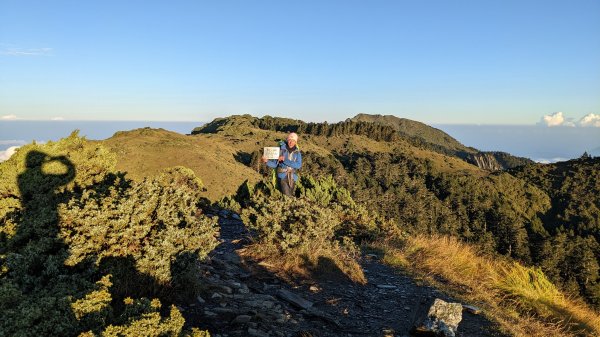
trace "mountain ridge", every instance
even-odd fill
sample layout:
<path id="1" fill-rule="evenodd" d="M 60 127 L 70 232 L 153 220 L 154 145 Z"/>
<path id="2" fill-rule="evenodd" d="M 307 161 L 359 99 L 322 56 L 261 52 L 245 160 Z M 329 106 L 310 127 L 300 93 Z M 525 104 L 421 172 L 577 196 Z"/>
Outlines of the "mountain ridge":
<path id="1" fill-rule="evenodd" d="M 598 316 L 577 301 L 571 301 L 559 289 L 584 296 L 590 305 L 599 305 L 600 284 L 598 207 L 600 158 L 587 157 L 554 165 L 530 164 L 509 170 L 492 172 L 417 144 L 399 134 L 390 126 L 348 121 L 331 125 L 272 118 L 259 119 L 247 115 L 221 119 L 190 136 L 148 127 L 119 133 L 104 141 L 88 141 L 75 135 L 56 143 L 26 145 L 0 167 L 0 194 L 6 197 L 0 203 L 0 286 L 17 291 L 1 292 L 2 303 L 17 303 L 52 317 L 53 310 L 39 310 L 38 296 L 28 296 L 23 278 L 71 274 L 81 288 L 57 287 L 51 282 L 37 282 L 36 293 L 51 299 L 68 294 L 74 300 L 63 302 L 67 329 L 134 329 L 141 315 L 134 313 L 129 328 L 122 317 L 130 312 L 115 304 L 139 305 L 145 315 L 152 315 L 155 326 L 180 332 L 186 322 L 217 317 L 231 323 L 231 328 L 270 329 L 250 307 L 264 301 L 275 281 L 254 287 L 245 271 L 238 271 L 239 281 L 226 272 L 233 266 L 216 258 L 201 271 L 197 259 L 220 245 L 244 244 L 239 254 L 280 280 L 312 282 L 334 270 L 364 287 L 355 290 L 370 297 L 395 285 L 368 288 L 368 270 L 378 270 L 380 264 L 360 264 L 361 259 L 377 256 L 386 264 L 411 273 L 464 298 L 467 303 L 480 301 L 502 328 L 518 335 L 559 336 L 600 332 Z M 261 149 L 285 137 L 290 125 L 301 132 L 299 144 L 304 158 L 295 198 L 281 198 L 268 170 L 260 163 Z M 248 226 L 247 236 L 218 240 L 213 228 L 217 217 L 235 219 L 235 226 Z M 41 275 L 35 271 L 37 248 L 48 263 Z M 176 303 L 168 317 L 158 315 L 159 300 L 166 304 Z M 3 327 L 20 331 L 30 323 L 20 318 L 18 327 L 3 321 Z M 245 299 L 261 299 L 241 307 L 228 299 Z M 7 317 L 20 317 L 18 312 L 0 305 Z M 95 310 L 86 308 L 100 297 L 103 304 Z M 313 313 L 307 316 L 331 322 L 331 317 Z M 337 302 L 323 302 L 336 312 Z M 351 294 L 351 286 L 334 296 Z M 42 178 L 52 182 L 51 187 L 38 183 Z M 29 256 L 19 264 L 6 262 Z M 94 276 L 105 275 L 94 287 Z M 240 336 L 252 330 L 233 330 Z M 223 276 L 228 283 L 214 283 Z M 45 208 L 42 212 L 33 212 L 36 206 Z M 107 321 L 120 327 L 104 327 Z"/>

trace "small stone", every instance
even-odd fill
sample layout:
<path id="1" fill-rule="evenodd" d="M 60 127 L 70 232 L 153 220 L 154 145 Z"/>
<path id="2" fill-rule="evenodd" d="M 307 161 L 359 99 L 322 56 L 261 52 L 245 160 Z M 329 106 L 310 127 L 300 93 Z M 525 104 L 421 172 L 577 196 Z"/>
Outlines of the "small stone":
<path id="1" fill-rule="evenodd" d="M 226 314 L 230 315 L 237 314 L 237 311 L 233 309 L 229 308 L 218 307 L 212 309 L 213 311 L 219 314 Z"/>
<path id="2" fill-rule="evenodd" d="M 385 327 L 382 331 L 383 336 L 386 337 L 394 337 L 394 335 L 395 331 L 392 329 L 386 328 Z"/>
<path id="3" fill-rule="evenodd" d="M 258 337 L 269 337 L 269 334 L 260 330 L 251 328 L 248 328 L 248 334 L 249 336 Z"/>
<path id="4" fill-rule="evenodd" d="M 392 290 L 393 289 L 397 289 L 398 287 L 393 285 L 389 285 L 381 284 L 382 285 L 377 285 L 377 288 L 382 289 Z"/>
<path id="5" fill-rule="evenodd" d="M 240 219 L 241 221 L 241 218 L 238 214 L 234 213 L 231 215 L 232 218 L 239 221 Z"/>
<path id="6" fill-rule="evenodd" d="M 197 300 L 200 304 L 204 304 L 206 302 L 201 296 L 197 296 Z"/>
<path id="7" fill-rule="evenodd" d="M 229 287 L 224 285 L 216 285 L 215 288 L 222 292 L 226 294 L 232 294 L 233 291 L 232 288 Z"/>
<path id="8" fill-rule="evenodd" d="M 321 289 L 318 287 L 314 285 L 311 285 L 309 288 L 310 291 L 314 293 L 319 292 Z"/>
<path id="9" fill-rule="evenodd" d="M 411 307 L 407 306 L 406 307 L 405 305 L 404 310 L 410 311 L 411 309 Z"/>
<path id="10" fill-rule="evenodd" d="M 463 303 L 462 307 L 464 311 L 465 310 L 470 313 L 477 315 L 481 313 L 481 309 L 480 309 L 477 307 L 469 305 L 464 305 Z"/>
<path id="11" fill-rule="evenodd" d="M 238 315 L 232 322 L 232 324 L 243 324 L 247 323 L 251 320 L 251 316 L 247 315 Z"/>
<path id="12" fill-rule="evenodd" d="M 242 287 L 242 284 L 239 282 L 238 282 L 233 281 L 229 282 L 229 285 L 234 288 L 238 289 Z"/>
<path id="13" fill-rule="evenodd" d="M 216 317 L 217 315 L 216 313 L 208 310 L 204 310 L 204 316 L 209 317 Z"/>
<path id="14" fill-rule="evenodd" d="M 277 296 L 282 299 L 302 309 L 308 309 L 312 307 L 313 303 L 291 292 L 284 289 L 280 289 L 277 293 Z"/>
<path id="15" fill-rule="evenodd" d="M 223 295 L 219 293 L 213 293 L 211 297 L 211 299 L 214 299 L 219 300 L 223 298 Z"/>

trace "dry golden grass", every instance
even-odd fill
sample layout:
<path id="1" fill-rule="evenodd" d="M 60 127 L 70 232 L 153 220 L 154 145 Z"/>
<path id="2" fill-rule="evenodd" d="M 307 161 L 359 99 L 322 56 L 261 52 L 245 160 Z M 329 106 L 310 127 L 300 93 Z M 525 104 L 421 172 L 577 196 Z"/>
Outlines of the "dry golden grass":
<path id="1" fill-rule="evenodd" d="M 262 243 L 260 244 L 253 244 L 237 252 L 244 258 L 257 261 L 259 265 L 265 268 L 269 271 L 285 279 L 289 279 L 300 278 L 309 281 L 316 281 L 326 279 L 330 280 L 335 279 L 340 280 L 344 279 L 355 283 L 366 284 L 367 280 L 361 267 L 356 260 L 338 247 L 312 247 L 306 246 L 292 253 L 282 254 L 277 247 Z"/>
<path id="2" fill-rule="evenodd" d="M 376 246 L 385 252 L 384 262 L 425 278 L 431 282 L 465 301 L 481 306 L 489 318 L 498 322 L 506 332 L 516 336 L 600 336 L 600 316 L 580 300 L 567 296 L 551 283 L 539 269 L 528 268 L 517 263 L 499 259 L 491 259 L 480 254 L 472 247 L 453 238 L 440 237 L 417 236 L 408 238 L 400 242 L 382 242 Z"/>
<path id="3" fill-rule="evenodd" d="M 197 176 L 201 178 L 207 190 L 205 196 L 214 202 L 225 195 L 233 193 L 247 178 L 252 184 L 260 179 L 260 174 L 236 160 L 236 155 L 246 150 L 238 144 L 251 145 L 258 149 L 255 141 L 251 143 L 217 135 L 208 135 L 188 136 L 160 129 L 138 129 L 133 131 L 121 132 L 101 143 L 117 155 L 117 169 L 126 172 L 128 177 L 138 180 L 155 175 L 167 167 L 182 166 L 192 169 Z"/>

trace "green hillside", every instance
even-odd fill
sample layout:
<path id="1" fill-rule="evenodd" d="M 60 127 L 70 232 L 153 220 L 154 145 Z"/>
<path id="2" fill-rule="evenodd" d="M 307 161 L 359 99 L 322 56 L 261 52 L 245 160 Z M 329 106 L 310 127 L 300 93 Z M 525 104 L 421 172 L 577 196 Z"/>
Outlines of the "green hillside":
<path id="1" fill-rule="evenodd" d="M 539 188 L 549 196 L 551 204 L 550 209 L 542 217 L 543 223 L 547 233 L 544 237 L 539 239 L 539 248 L 534 259 L 553 280 L 574 292 L 581 292 L 596 305 L 600 305 L 600 284 L 597 279 L 600 272 L 600 157 L 594 158 L 584 158 L 551 164 L 543 165 L 539 164 L 520 167 L 509 172 L 515 176 Z"/>
<path id="2" fill-rule="evenodd" d="M 480 151 L 474 148 L 465 146 L 449 135 L 438 129 L 420 122 L 394 116 L 390 115 L 377 115 L 360 114 L 348 120 L 358 122 L 367 122 L 390 126 L 396 130 L 403 138 L 408 140 L 414 145 L 419 147 L 426 148 L 432 151 L 460 158 L 481 168 L 494 171 L 506 169 L 532 163 L 530 159 L 514 156 L 505 152 L 491 151 Z"/>
<path id="3" fill-rule="evenodd" d="M 349 120 L 360 122 L 369 122 L 382 124 L 391 126 L 404 136 L 417 140 L 455 152 L 461 152 L 467 154 L 473 154 L 479 152 L 475 149 L 464 145 L 443 131 L 420 122 L 398 117 L 391 115 L 379 115 L 359 114 Z"/>

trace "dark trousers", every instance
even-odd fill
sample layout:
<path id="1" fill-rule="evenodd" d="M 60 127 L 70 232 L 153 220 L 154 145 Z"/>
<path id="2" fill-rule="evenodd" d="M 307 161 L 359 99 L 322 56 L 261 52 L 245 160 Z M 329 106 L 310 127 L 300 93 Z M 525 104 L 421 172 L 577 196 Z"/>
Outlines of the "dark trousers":
<path id="1" fill-rule="evenodd" d="M 290 177 L 285 177 L 283 178 L 279 178 L 280 190 L 284 195 L 289 196 L 294 196 L 295 185 L 295 181 Z"/>

